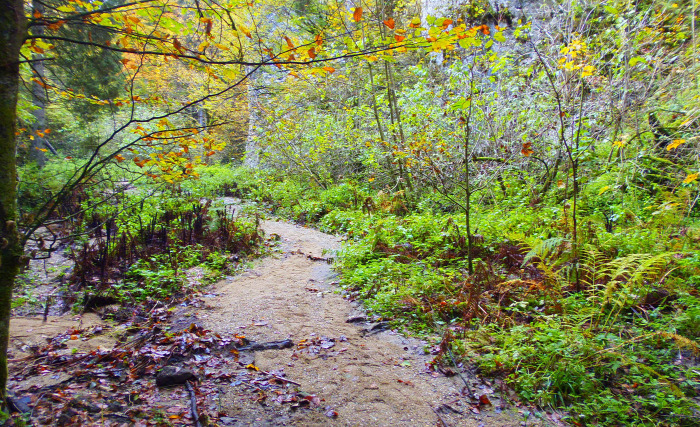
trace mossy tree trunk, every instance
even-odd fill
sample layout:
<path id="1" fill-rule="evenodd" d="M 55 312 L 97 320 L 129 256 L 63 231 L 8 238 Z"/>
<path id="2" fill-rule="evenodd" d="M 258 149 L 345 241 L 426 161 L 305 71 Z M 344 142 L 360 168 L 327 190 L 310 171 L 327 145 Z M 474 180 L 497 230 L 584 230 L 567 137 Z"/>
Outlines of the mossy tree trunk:
<path id="1" fill-rule="evenodd" d="M 17 223 L 16 187 L 17 183 L 16 156 L 16 110 L 19 80 L 19 52 L 25 38 L 26 24 L 22 0 L 7 0 L 0 9 L 0 405 L 4 409 L 6 405 L 7 359 L 12 289 L 19 267 L 22 250 Z"/>

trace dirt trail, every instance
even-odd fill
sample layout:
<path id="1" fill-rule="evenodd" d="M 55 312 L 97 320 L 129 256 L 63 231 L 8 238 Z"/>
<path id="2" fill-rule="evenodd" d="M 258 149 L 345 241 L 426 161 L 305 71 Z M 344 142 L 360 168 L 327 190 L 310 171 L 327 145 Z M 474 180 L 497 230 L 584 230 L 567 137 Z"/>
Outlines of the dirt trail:
<path id="1" fill-rule="evenodd" d="M 338 412 L 337 418 L 332 419 L 324 414 L 324 410 L 291 412 L 283 416 L 258 408 L 257 418 L 250 419 L 251 406 L 230 390 L 223 400 L 232 425 L 256 424 L 261 425 L 330 425 L 415 426 L 453 425 L 470 426 L 521 425 L 522 417 L 488 407 L 476 415 L 460 392 L 465 387 L 459 376 L 448 377 L 426 371 L 425 364 L 429 359 L 422 354 L 422 342 L 407 339 L 391 331 L 366 335 L 367 325 L 346 323 L 348 316 L 357 308 L 334 292 L 332 269 L 327 262 L 311 259 L 331 257 L 340 244 L 337 238 L 317 231 L 283 222 L 265 221 L 262 226 L 268 236 L 279 235 L 281 252 L 258 262 L 256 266 L 242 275 L 219 283 L 214 290 L 216 297 L 208 299 L 209 310 L 199 311 L 196 316 L 203 327 L 222 334 L 239 333 L 256 342 L 291 339 L 296 346 L 290 349 L 259 351 L 255 353 L 255 365 L 266 371 L 283 371 L 287 378 L 299 383 L 301 390 L 322 399 L 321 407 Z M 469 378 L 476 394 L 493 392 L 473 378 Z M 494 405 L 499 405 L 496 395 L 488 394 Z"/>

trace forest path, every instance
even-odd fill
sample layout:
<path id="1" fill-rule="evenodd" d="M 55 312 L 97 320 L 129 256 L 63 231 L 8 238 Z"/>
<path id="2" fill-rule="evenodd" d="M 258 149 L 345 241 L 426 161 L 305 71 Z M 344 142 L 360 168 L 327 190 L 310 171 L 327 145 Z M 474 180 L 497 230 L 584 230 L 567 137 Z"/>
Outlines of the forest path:
<path id="1" fill-rule="evenodd" d="M 317 410 L 292 411 L 288 405 L 264 406 L 245 398 L 232 387 L 221 400 L 229 425 L 320 425 L 427 426 L 443 425 L 476 426 L 521 425 L 522 418 L 512 413 L 495 410 L 489 405 L 478 414 L 460 392 L 465 386 L 459 376 L 448 377 L 427 371 L 425 365 L 429 358 L 422 353 L 422 342 L 404 337 L 392 331 L 368 333 L 369 324 L 346 323 L 347 318 L 359 310 L 335 292 L 331 265 L 318 259 L 332 256 L 341 245 L 338 238 L 315 230 L 280 221 L 264 221 L 261 225 L 267 236 L 279 236 L 280 252 L 258 261 L 253 268 L 240 275 L 218 283 L 212 291 L 217 296 L 207 300 L 207 309 L 193 313 L 200 325 L 222 335 L 240 334 L 257 343 L 290 339 L 295 345 L 291 348 L 254 352 L 254 364 L 262 370 L 277 373 L 299 384 L 300 390 L 316 397 Z M 468 378 L 477 394 L 494 392 L 474 378 Z M 498 404 L 495 395 L 488 394 L 493 403 Z"/>

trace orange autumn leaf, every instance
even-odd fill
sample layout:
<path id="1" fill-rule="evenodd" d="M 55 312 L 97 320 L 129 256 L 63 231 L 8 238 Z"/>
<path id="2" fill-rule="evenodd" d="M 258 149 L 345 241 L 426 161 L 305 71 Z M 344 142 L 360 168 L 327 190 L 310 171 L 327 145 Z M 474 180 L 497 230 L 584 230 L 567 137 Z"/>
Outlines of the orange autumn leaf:
<path id="1" fill-rule="evenodd" d="M 283 35 L 284 40 L 286 41 L 287 45 L 290 49 L 294 49 L 294 46 L 290 38 L 285 35 L 284 37 Z"/>
<path id="2" fill-rule="evenodd" d="M 361 7 L 357 7 L 356 9 L 355 7 L 353 14 L 353 18 L 355 22 L 359 22 L 362 18 L 363 13 L 363 9 Z"/>
<path id="3" fill-rule="evenodd" d="M 120 163 L 124 161 L 126 159 L 121 155 L 119 154 L 115 156 L 115 159 Z"/>
<path id="4" fill-rule="evenodd" d="M 522 145 L 521 153 L 525 156 L 528 157 L 532 154 L 535 152 L 531 149 L 532 144 L 531 142 L 527 142 Z"/>
<path id="5" fill-rule="evenodd" d="M 308 56 L 312 59 L 314 59 L 316 56 L 316 52 L 314 47 L 313 47 L 308 50 Z"/>
<path id="6" fill-rule="evenodd" d="M 320 34 L 315 36 L 315 42 L 317 46 L 321 46 L 323 42 L 323 39 L 321 35 Z"/>
<path id="7" fill-rule="evenodd" d="M 48 28 L 53 31 L 60 29 L 60 27 L 67 21 L 63 20 L 56 21 L 58 22 L 48 24 L 47 27 Z"/>
<path id="8" fill-rule="evenodd" d="M 442 24 L 443 27 L 446 27 L 452 24 L 454 22 L 450 19 L 445 19 Z"/>
<path id="9" fill-rule="evenodd" d="M 388 28 L 393 30 L 395 27 L 395 22 L 393 18 L 389 18 L 389 19 L 383 21 L 383 22 Z"/>
<path id="10" fill-rule="evenodd" d="M 394 37 L 397 42 L 401 42 L 401 41 L 405 40 L 405 36 L 399 35 L 394 35 Z"/>
<path id="11" fill-rule="evenodd" d="M 324 70 L 329 73 L 333 73 L 335 72 L 335 68 L 329 66 L 325 66 L 324 68 L 323 66 L 323 70 Z"/>

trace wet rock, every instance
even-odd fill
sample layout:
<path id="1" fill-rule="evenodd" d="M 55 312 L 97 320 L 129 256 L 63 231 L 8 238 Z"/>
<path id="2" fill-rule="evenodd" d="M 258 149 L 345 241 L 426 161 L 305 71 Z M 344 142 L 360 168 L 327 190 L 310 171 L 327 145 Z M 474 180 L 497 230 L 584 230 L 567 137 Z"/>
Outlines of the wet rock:
<path id="1" fill-rule="evenodd" d="M 266 343 L 252 343 L 246 346 L 238 348 L 239 351 L 253 351 L 276 350 L 290 348 L 294 346 L 293 340 L 285 339 L 287 340 L 264 342 Z"/>
<path id="2" fill-rule="evenodd" d="M 384 321 L 380 322 L 372 323 L 364 327 L 362 331 L 363 335 L 370 335 L 381 332 L 389 328 L 389 323 Z"/>
<path id="3" fill-rule="evenodd" d="M 173 366 L 166 366 L 156 375 L 156 386 L 162 387 L 183 384 L 190 380 L 196 380 L 197 378 L 191 370 Z"/>
<path id="4" fill-rule="evenodd" d="M 6 399 L 7 404 L 9 408 L 13 412 L 27 413 L 31 412 L 31 408 L 29 406 L 30 401 L 31 403 L 31 398 L 28 396 L 19 397 L 10 391 L 8 391 Z"/>
<path id="5" fill-rule="evenodd" d="M 253 352 L 242 351 L 238 353 L 237 357 L 237 361 L 242 364 L 245 365 L 254 364 L 255 362 L 255 357 Z"/>
<path id="6" fill-rule="evenodd" d="M 362 314 L 357 314 L 351 313 L 351 315 L 346 319 L 346 323 L 357 323 L 366 321 L 367 319 L 366 315 Z"/>

